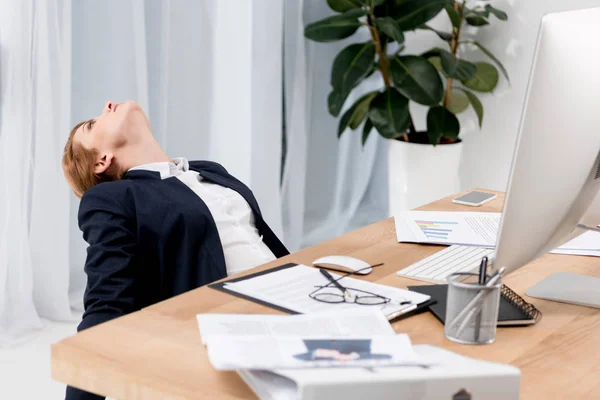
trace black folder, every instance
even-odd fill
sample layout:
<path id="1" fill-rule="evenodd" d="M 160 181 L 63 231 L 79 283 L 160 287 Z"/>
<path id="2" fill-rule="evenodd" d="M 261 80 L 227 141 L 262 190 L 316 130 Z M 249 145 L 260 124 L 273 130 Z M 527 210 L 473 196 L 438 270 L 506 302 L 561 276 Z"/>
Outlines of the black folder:
<path id="1" fill-rule="evenodd" d="M 541 317 L 541 313 L 531 304 L 524 301 L 521 297 L 503 284 L 501 291 L 498 319 L 498 326 L 519 326 L 535 324 Z M 447 291 L 448 285 L 424 285 L 422 286 L 409 286 L 408 289 L 413 291 L 431 296 L 431 298 L 438 301 L 428 308 L 440 322 L 445 323 L 447 296 Z"/>

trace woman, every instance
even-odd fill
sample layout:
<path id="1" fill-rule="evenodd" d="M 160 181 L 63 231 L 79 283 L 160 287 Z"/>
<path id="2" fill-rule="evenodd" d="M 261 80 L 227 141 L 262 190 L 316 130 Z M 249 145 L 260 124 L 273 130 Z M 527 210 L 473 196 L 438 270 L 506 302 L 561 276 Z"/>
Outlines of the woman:
<path id="1" fill-rule="evenodd" d="M 152 136 L 148 119 L 136 102 L 117 103 L 107 102 L 101 115 L 74 126 L 65 147 L 62 163 L 65 176 L 76 195 L 81 197 L 78 218 L 83 237 L 89 243 L 85 268 L 88 280 L 84 300 L 85 312 L 78 331 L 126 314 L 187 291 L 286 255 L 288 251 L 264 221 L 256 200 L 249 189 L 217 163 L 206 161 L 188 161 L 182 158 L 171 160 Z M 67 391 L 67 399 L 98 398 L 70 387 Z"/>

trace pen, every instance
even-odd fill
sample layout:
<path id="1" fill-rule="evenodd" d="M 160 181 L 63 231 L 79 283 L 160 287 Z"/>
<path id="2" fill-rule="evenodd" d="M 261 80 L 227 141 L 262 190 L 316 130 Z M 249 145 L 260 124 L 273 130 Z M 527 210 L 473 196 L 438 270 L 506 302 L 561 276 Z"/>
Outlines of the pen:
<path id="1" fill-rule="evenodd" d="M 487 273 L 488 258 L 484 256 L 482 259 L 480 266 L 479 273 L 479 277 L 478 281 L 479 285 L 483 285 L 486 283 Z"/>
<path id="2" fill-rule="evenodd" d="M 488 258 L 484 256 L 481 261 L 478 280 L 479 285 L 485 285 L 487 277 L 487 270 Z M 482 319 L 482 315 L 480 310 L 476 317 L 476 325 L 474 333 L 474 339 L 476 343 L 479 339 Z"/>
<path id="3" fill-rule="evenodd" d="M 351 296 L 348 290 L 345 288 L 336 280 L 334 278 L 331 274 L 324 269 L 323 270 L 322 268 L 318 270 L 327 278 L 329 282 L 334 284 L 343 294 L 345 298 L 350 298 Z"/>
<path id="4" fill-rule="evenodd" d="M 418 305 L 416 304 L 411 304 L 411 305 L 395 312 L 386 315 L 386 320 L 391 321 L 396 318 L 404 314 L 408 313 L 417 309 Z"/>

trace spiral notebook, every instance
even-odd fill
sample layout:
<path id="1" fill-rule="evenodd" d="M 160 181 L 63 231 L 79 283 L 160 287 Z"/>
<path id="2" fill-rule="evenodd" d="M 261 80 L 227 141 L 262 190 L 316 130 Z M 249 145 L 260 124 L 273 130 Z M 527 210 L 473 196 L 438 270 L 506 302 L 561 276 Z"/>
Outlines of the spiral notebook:
<path id="1" fill-rule="evenodd" d="M 541 319 L 542 314 L 534 305 L 527 302 L 519 295 L 505 285 L 501 287 L 501 295 L 498 319 L 498 326 L 514 326 L 533 325 Z M 443 323 L 445 322 L 446 311 L 447 289 L 448 285 L 425 285 L 421 286 L 408 286 L 409 290 L 428 295 L 437 302 L 429 306 L 429 310 Z"/>

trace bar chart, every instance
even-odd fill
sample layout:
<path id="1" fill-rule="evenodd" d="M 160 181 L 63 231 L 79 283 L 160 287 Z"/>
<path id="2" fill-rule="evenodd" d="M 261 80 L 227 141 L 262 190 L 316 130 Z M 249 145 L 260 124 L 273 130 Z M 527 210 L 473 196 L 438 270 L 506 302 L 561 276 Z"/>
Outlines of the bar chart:
<path id="1" fill-rule="evenodd" d="M 427 238 L 438 239 L 448 239 L 448 235 L 453 231 L 453 226 L 458 225 L 458 222 L 448 221 L 435 221 L 419 220 L 415 220 L 415 222 L 426 236 Z"/>

